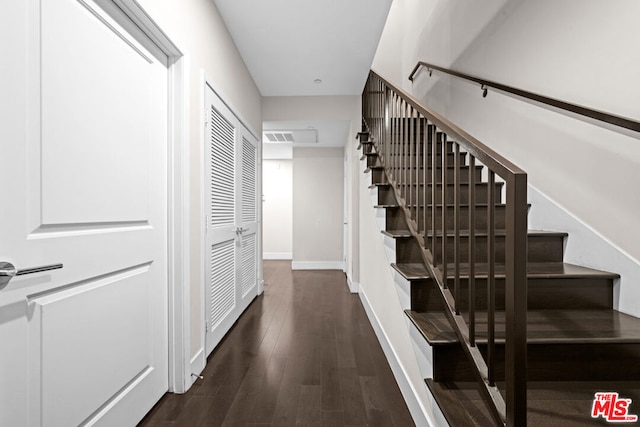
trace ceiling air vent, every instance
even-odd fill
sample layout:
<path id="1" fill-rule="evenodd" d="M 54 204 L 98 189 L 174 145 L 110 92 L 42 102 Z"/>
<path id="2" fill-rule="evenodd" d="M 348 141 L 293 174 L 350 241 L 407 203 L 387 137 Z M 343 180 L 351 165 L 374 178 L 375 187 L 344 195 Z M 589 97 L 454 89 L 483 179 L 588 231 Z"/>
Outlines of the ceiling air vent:
<path id="1" fill-rule="evenodd" d="M 318 143 L 318 134 L 317 129 L 303 129 L 301 130 L 267 130 L 263 131 L 263 142 L 268 143 L 292 143 L 301 144 Z"/>
<path id="2" fill-rule="evenodd" d="M 269 142 L 276 143 L 280 142 L 283 143 L 290 142 L 294 142 L 293 133 L 289 131 L 285 132 L 286 131 L 269 131 L 263 133 L 265 142 Z"/>

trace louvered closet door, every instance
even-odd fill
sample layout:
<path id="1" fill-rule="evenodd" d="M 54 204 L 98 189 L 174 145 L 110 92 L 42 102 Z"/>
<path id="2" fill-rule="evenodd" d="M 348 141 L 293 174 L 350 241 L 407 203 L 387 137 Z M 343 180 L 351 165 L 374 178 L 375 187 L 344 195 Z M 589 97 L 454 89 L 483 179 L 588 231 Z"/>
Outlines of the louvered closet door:
<path id="1" fill-rule="evenodd" d="M 257 220 L 258 212 L 257 208 L 258 160 L 257 140 L 247 132 L 241 135 L 242 143 L 241 189 L 240 230 L 241 246 L 240 269 L 239 273 L 241 282 L 239 299 L 241 307 L 244 310 L 257 294 L 257 229 Z"/>
<path id="2" fill-rule="evenodd" d="M 207 199 L 206 212 L 205 280 L 206 316 L 206 345 L 207 355 L 212 351 L 257 294 L 257 249 L 258 245 L 257 216 L 257 142 L 213 91 L 207 85 L 206 102 L 207 107 L 205 193 Z"/>

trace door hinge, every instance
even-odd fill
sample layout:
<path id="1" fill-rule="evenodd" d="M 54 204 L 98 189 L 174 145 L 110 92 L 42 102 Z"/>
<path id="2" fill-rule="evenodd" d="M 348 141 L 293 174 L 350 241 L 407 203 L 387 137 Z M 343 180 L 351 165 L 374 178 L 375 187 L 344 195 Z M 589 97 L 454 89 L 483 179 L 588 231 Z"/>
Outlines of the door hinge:
<path id="1" fill-rule="evenodd" d="M 208 321 L 205 321 L 205 332 L 207 333 L 209 332 L 209 328 Z"/>

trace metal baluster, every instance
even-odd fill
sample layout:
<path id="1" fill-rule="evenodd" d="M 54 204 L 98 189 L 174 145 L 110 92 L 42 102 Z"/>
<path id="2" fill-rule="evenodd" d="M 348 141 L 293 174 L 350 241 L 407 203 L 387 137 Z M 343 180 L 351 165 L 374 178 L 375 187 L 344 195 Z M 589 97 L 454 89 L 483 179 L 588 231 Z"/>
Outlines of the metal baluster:
<path id="1" fill-rule="evenodd" d="M 393 180 L 397 182 L 398 150 L 397 140 L 398 124 L 398 117 L 397 119 L 398 111 L 398 97 L 393 92 L 392 95 L 394 97 L 394 101 L 392 104 L 392 115 L 393 125 L 391 131 L 392 145 L 393 167 Z"/>
<path id="2" fill-rule="evenodd" d="M 436 208 L 437 197 L 436 192 L 436 176 L 437 172 L 436 168 L 437 150 L 436 137 L 437 139 L 437 130 L 435 126 L 432 126 L 431 136 L 430 140 L 431 144 L 431 159 L 429 163 L 431 168 L 431 222 L 432 244 L 433 266 L 437 265 L 437 245 L 436 222 L 437 213 Z"/>
<path id="3" fill-rule="evenodd" d="M 428 228 L 427 215 L 428 207 L 427 190 L 428 186 L 427 184 L 428 162 L 428 148 L 429 122 L 425 118 L 425 129 L 422 138 L 423 142 L 422 161 L 423 168 L 422 169 L 422 203 L 423 207 L 422 210 L 424 234 L 424 248 L 427 249 L 428 247 Z"/>
<path id="4" fill-rule="evenodd" d="M 461 213 L 461 188 L 460 184 L 461 178 L 460 145 L 454 142 L 455 149 L 454 152 L 454 231 L 455 235 L 454 240 L 454 276 L 454 294 L 455 310 L 456 314 L 460 314 L 459 306 L 460 290 L 460 253 L 461 247 L 460 243 Z"/>
<path id="5" fill-rule="evenodd" d="M 409 123 L 409 153 L 408 186 L 408 198 L 409 210 L 412 220 L 417 218 L 414 214 L 413 186 L 413 178 L 414 156 L 414 133 L 415 129 L 414 122 L 414 108 L 410 106 Z"/>
<path id="6" fill-rule="evenodd" d="M 407 176 L 409 168 L 408 167 L 408 162 L 409 158 L 408 153 L 409 149 L 408 138 L 408 131 L 409 127 L 408 116 L 409 106 L 405 101 L 405 105 L 403 109 L 403 141 L 403 171 L 402 175 L 403 191 L 403 197 L 405 201 L 405 206 L 408 198 L 407 195 Z"/>
<path id="7" fill-rule="evenodd" d="M 402 100 L 401 105 L 401 123 L 400 142 L 401 146 L 400 169 L 399 179 L 401 196 L 405 201 L 406 206 L 406 196 L 405 189 L 406 181 L 405 179 L 406 169 L 406 116 L 407 104 L 405 100 Z"/>
<path id="8" fill-rule="evenodd" d="M 416 224 L 418 229 L 418 233 L 422 232 L 421 231 L 420 226 L 420 199 L 419 195 L 420 187 L 420 179 L 419 181 L 420 168 L 421 144 L 419 135 L 423 134 L 422 133 L 423 119 L 419 113 L 416 116 L 416 124 L 417 122 L 415 140 L 416 145 L 415 156 L 415 205 L 416 203 L 415 212 Z"/>
<path id="9" fill-rule="evenodd" d="M 476 327 L 475 316 L 475 174 L 472 172 L 475 171 L 475 157 L 469 154 L 470 160 L 469 169 L 470 167 L 469 192 L 469 199 L 468 203 L 469 207 L 469 251 L 468 255 L 469 261 L 469 277 L 468 281 L 469 285 L 469 337 L 471 346 L 475 346 Z"/>
<path id="10" fill-rule="evenodd" d="M 446 224 L 447 188 L 447 182 L 448 184 L 447 175 L 448 160 L 447 151 L 447 135 L 443 133 L 439 140 L 440 140 L 442 157 L 441 162 L 441 185 L 442 189 L 441 193 L 442 207 L 441 221 L 442 235 L 442 274 L 443 284 L 446 289 L 447 285 L 447 240 L 448 236 Z"/>
<path id="11" fill-rule="evenodd" d="M 401 165 L 401 130 L 402 122 L 401 117 L 402 99 L 398 96 L 397 110 L 396 114 L 397 126 L 394 131 L 394 135 L 396 139 L 396 172 L 394 177 L 395 179 L 396 185 L 398 188 L 400 183 Z"/>
<path id="12" fill-rule="evenodd" d="M 487 304 L 488 326 L 488 347 L 487 351 L 488 365 L 488 381 L 491 386 L 495 386 L 495 222 L 494 218 L 495 212 L 495 176 L 494 172 L 489 170 L 488 186 L 487 223 L 488 234 L 487 245 L 488 255 L 487 278 Z"/>
<path id="13" fill-rule="evenodd" d="M 384 85 L 383 85 L 385 92 L 385 142 L 386 148 L 385 159 L 386 157 L 385 165 L 385 169 L 390 169 L 392 160 L 391 155 L 391 123 L 392 95 L 389 89 Z"/>
<path id="14" fill-rule="evenodd" d="M 394 152 L 393 139 L 393 135 L 395 123 L 394 113 L 395 111 L 395 96 L 393 92 L 389 89 L 387 89 L 388 97 L 388 115 L 387 119 L 388 123 L 387 140 L 388 138 L 388 155 L 389 161 L 386 167 L 388 168 L 389 172 L 388 177 L 390 181 L 393 173 L 394 164 L 394 160 L 393 156 Z"/>

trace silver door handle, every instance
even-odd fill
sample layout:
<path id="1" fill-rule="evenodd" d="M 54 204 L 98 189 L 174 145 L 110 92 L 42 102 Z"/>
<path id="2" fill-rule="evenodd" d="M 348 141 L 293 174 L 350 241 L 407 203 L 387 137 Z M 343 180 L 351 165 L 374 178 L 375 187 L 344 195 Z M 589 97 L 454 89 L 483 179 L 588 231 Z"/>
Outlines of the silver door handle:
<path id="1" fill-rule="evenodd" d="M 0 277 L 12 277 L 41 272 L 63 268 L 63 264 L 55 264 L 37 267 L 28 268 L 22 269 L 16 269 L 14 265 L 8 262 L 0 262 Z"/>
<path id="2" fill-rule="evenodd" d="M 240 235 L 244 232 L 250 230 L 247 228 L 243 228 L 237 227 L 235 231 L 236 235 Z"/>

